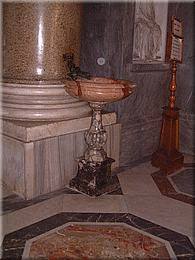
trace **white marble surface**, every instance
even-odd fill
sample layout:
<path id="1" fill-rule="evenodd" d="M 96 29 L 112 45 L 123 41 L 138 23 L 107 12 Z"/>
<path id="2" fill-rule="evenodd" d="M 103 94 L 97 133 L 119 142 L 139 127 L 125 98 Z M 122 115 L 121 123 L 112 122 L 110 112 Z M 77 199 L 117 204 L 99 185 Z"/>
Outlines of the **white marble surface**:
<path id="1" fill-rule="evenodd" d="M 130 196 L 130 195 L 135 196 L 144 196 L 151 195 L 149 196 L 155 195 L 159 195 L 161 194 L 159 190 L 150 176 L 152 172 L 147 172 L 146 169 L 145 165 L 141 166 L 143 167 L 139 167 L 133 168 L 129 170 L 118 175 L 120 183 L 122 187 L 123 194 Z M 153 170 L 157 172 L 158 169 Z M 144 175 L 143 173 L 144 170 Z"/>
<path id="2" fill-rule="evenodd" d="M 192 238 L 193 237 L 194 217 L 194 209 L 191 205 L 160 195 L 141 195 L 139 196 L 125 195 L 125 199 L 128 209 L 128 211 L 134 214 L 160 225 L 175 231 L 179 232 L 188 236 Z"/>
<path id="3" fill-rule="evenodd" d="M 3 227 L 2 232 L 3 230 L 3 235 L 14 231 L 17 229 L 19 229 L 37 222 L 54 215 L 57 214 L 62 211 L 62 207 L 63 195 L 59 195 L 59 196 L 47 200 L 31 206 L 9 213 L 5 215 L 1 216 L 1 222 Z"/>
<path id="4" fill-rule="evenodd" d="M 25 151 L 23 143 L 17 140 L 10 138 L 6 136 L 3 136 L 2 141 L 2 146 L 3 150 L 2 157 L 2 181 L 7 185 L 9 189 L 14 190 L 23 196 L 24 196 L 25 186 L 25 180 L 24 175 L 25 169 Z"/>
<path id="5" fill-rule="evenodd" d="M 155 223 L 163 226 L 186 235 L 193 241 L 194 211 L 194 206 L 162 195 L 152 179 L 151 174 L 156 171 L 158 171 L 158 169 L 152 166 L 149 161 L 149 163 L 145 163 L 131 169 L 128 172 L 119 174 L 119 179 L 124 193 L 125 199 L 126 204 L 129 212 L 138 216 L 146 219 Z M 188 163 L 192 162 L 192 156 L 186 156 Z"/>
<path id="6" fill-rule="evenodd" d="M 109 213 L 123 213 L 127 212 L 127 207 L 124 198 L 124 196 L 120 195 L 103 195 L 99 197 L 95 198 L 92 198 L 88 196 L 77 194 L 79 195 L 67 195 L 63 197 L 63 207 L 62 211 L 65 212 L 88 212 Z"/>

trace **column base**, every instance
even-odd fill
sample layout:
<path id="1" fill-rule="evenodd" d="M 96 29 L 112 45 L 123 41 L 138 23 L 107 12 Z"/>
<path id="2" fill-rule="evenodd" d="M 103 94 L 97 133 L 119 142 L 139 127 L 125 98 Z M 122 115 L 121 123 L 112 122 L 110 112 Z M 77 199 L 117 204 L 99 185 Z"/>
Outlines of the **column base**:
<path id="1" fill-rule="evenodd" d="M 153 152 L 151 163 L 154 167 L 158 167 L 159 168 L 168 174 L 170 174 L 182 168 L 183 166 L 184 157 L 183 154 L 178 151 L 175 151 L 170 154 L 167 154 L 165 150 L 161 149 L 158 149 L 154 154 Z"/>
<path id="2" fill-rule="evenodd" d="M 89 162 L 84 159 L 80 159 L 78 166 L 78 171 L 76 177 L 75 177 L 71 180 L 69 184 L 69 188 L 73 189 L 81 193 L 83 193 L 92 197 L 95 197 L 108 193 L 118 190 L 120 186 L 118 179 L 116 175 L 111 176 L 111 165 L 115 160 L 111 158 L 108 158 L 102 162 L 98 163 L 93 163 Z"/>
<path id="3" fill-rule="evenodd" d="M 87 102 L 81 101 L 77 99 L 72 97 L 66 92 L 63 84 L 59 82 L 54 82 L 36 83 L 32 81 L 27 82 L 21 82 L 17 83 L 5 82 L 2 83 L 2 115 L 4 119 L 11 120 L 27 122 L 52 122 L 65 120 L 69 120 L 88 116 L 91 114 L 91 110 Z"/>

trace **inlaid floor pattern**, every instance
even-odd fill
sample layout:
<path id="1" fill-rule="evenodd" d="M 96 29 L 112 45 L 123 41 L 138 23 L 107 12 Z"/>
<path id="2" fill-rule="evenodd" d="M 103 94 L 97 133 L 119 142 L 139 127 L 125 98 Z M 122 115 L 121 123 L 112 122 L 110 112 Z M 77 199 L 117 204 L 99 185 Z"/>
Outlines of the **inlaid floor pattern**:
<path id="1" fill-rule="evenodd" d="M 36 259 L 36 258 L 59 259 L 102 259 L 109 258 L 107 259 L 146 258 L 148 259 L 153 258 L 162 258 L 171 259 L 165 244 L 149 236 L 127 227 L 123 225 L 96 225 L 98 224 L 91 225 L 72 224 L 41 236 L 35 240 L 26 244 L 26 251 L 23 256 L 25 258 L 31 258 Z"/>

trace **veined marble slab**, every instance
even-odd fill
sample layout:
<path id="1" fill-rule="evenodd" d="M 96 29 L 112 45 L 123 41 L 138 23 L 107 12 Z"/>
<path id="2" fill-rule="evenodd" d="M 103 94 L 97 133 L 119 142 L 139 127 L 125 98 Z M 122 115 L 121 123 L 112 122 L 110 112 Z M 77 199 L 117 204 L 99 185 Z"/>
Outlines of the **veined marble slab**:
<path id="1" fill-rule="evenodd" d="M 195 144 L 194 140 L 195 128 L 194 130 L 195 115 L 190 113 L 181 111 L 180 114 L 180 149 L 182 153 L 187 153 L 187 154 L 195 156 Z"/>

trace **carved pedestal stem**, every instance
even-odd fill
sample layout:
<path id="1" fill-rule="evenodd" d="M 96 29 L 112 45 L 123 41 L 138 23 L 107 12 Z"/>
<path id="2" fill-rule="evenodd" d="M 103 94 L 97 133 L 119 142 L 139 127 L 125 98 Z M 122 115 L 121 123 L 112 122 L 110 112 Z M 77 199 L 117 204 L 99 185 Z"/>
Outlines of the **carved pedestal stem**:
<path id="1" fill-rule="evenodd" d="M 170 89 L 169 104 L 169 109 L 174 109 L 175 107 L 175 103 L 176 99 L 175 95 L 176 87 L 176 74 L 177 68 L 176 61 L 173 61 L 172 64 L 172 76 L 169 89 Z"/>
<path id="2" fill-rule="evenodd" d="M 111 165 L 115 160 L 108 157 L 103 147 L 106 143 L 107 139 L 107 135 L 102 123 L 102 109 L 104 104 L 101 102 L 89 102 L 92 112 L 91 124 L 89 130 L 85 134 L 85 139 L 87 146 L 84 156 L 84 158 L 80 158 L 78 165 L 78 171 L 76 176 L 69 182 L 69 187 L 75 190 L 88 195 L 94 197 L 117 190 L 120 186 L 118 180 L 116 176 L 112 176 L 111 171 Z"/>
<path id="3" fill-rule="evenodd" d="M 90 128 L 86 133 L 85 136 L 85 140 L 88 147 L 87 148 L 85 152 L 85 160 L 89 161 L 90 162 L 101 162 L 105 160 L 106 160 L 107 155 L 103 148 L 104 145 L 106 144 L 107 136 L 105 129 L 103 128 L 102 119 L 102 111 L 103 105 L 100 103 L 90 103 L 90 106 L 92 110 L 92 116 Z"/>

